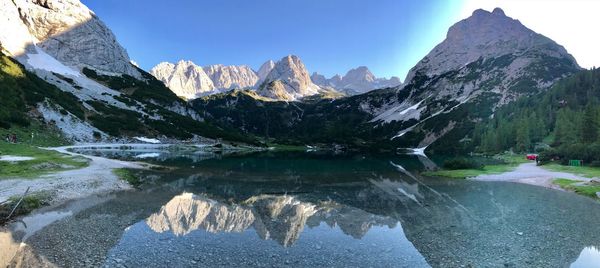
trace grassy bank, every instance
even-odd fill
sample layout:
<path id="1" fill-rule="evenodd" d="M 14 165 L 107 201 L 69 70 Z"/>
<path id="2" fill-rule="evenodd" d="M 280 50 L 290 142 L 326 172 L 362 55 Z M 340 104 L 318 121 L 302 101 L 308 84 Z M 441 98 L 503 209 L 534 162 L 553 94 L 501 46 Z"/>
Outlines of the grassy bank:
<path id="1" fill-rule="evenodd" d="M 598 199 L 597 192 L 600 192 L 600 183 L 590 182 L 589 183 L 585 182 L 581 182 L 567 179 L 560 178 L 554 180 L 553 183 L 568 191 L 572 191 L 578 194 Z"/>
<path id="2" fill-rule="evenodd" d="M 519 165 L 527 162 L 524 155 L 506 154 L 494 156 L 492 160 L 497 160 L 499 164 L 484 165 L 480 168 L 458 169 L 443 169 L 436 171 L 432 171 L 421 173 L 426 176 L 443 177 L 459 179 L 463 179 L 471 177 L 475 177 L 481 175 L 496 174 L 500 174 L 506 172 L 512 171 Z"/>
<path id="3" fill-rule="evenodd" d="M 20 204 L 13 213 L 12 218 L 23 215 L 29 214 L 30 212 L 47 204 L 49 197 L 46 193 L 37 193 L 31 194 L 31 193 L 25 196 Z M 15 196 L 10 198 L 7 202 L 0 204 L 0 224 L 2 224 L 10 214 L 12 210 L 19 201 L 21 197 L 19 196 Z"/>
<path id="4" fill-rule="evenodd" d="M 139 187 L 142 183 L 142 180 L 137 176 L 129 169 L 124 168 L 120 168 L 118 169 L 114 169 L 113 172 L 120 179 L 127 182 L 131 185 L 135 187 Z"/>
<path id="5" fill-rule="evenodd" d="M 41 149 L 28 144 L 11 144 L 4 141 L 0 141 L 0 156 L 7 156 L 32 157 L 34 160 L 13 162 L 0 161 L 0 179 L 13 178 L 34 178 L 38 176 L 54 172 L 86 167 L 88 164 L 88 160 L 81 157 L 74 157 L 66 155 L 53 151 Z"/>
<path id="6" fill-rule="evenodd" d="M 600 168 L 598 167 L 580 166 L 582 167 L 566 166 L 553 163 L 551 164 L 543 165 L 542 168 L 552 171 L 558 172 L 562 172 L 574 174 L 580 176 L 589 178 L 600 177 Z"/>

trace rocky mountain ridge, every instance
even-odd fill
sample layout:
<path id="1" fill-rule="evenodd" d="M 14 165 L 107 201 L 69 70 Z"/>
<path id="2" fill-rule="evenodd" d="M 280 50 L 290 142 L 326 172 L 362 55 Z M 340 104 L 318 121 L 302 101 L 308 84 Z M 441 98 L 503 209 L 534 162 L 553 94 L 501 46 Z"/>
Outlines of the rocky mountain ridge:
<path id="1" fill-rule="evenodd" d="M 59 130 L 65 138 L 75 142 L 125 141 L 144 136 L 169 140 L 203 140 L 207 138 L 223 138 L 231 134 L 236 135 L 234 130 L 226 132 L 207 122 L 187 103 L 179 98 L 151 75 L 133 65 L 126 51 L 119 45 L 114 35 L 98 17 L 78 0 L 52 0 L 38 1 L 16 0 L 1 0 L 0 5 L 0 44 L 2 48 L 0 55 L 0 75 L 3 89 L 7 94 L 3 96 L 16 103 L 25 102 L 19 108 L 0 107 L 0 114 L 8 113 L 16 116 L 0 119 L 1 127 L 26 126 L 34 122 L 54 131 Z"/>
<path id="2" fill-rule="evenodd" d="M 117 41 L 111 30 L 90 10 L 77 0 L 55 0 L 39 1 L 17 0 L 3 0 L 0 4 L 0 45 L 13 56 L 18 58 L 30 53 L 35 53 L 36 46 L 68 67 L 78 70 L 89 68 L 105 74 L 125 74 L 141 79 L 141 73 L 130 63 L 130 59 L 126 51 Z"/>
<path id="3" fill-rule="evenodd" d="M 315 72 L 310 76 L 314 83 L 320 86 L 333 88 L 343 92 L 349 95 L 353 95 L 362 94 L 372 90 L 385 88 L 396 87 L 402 84 L 400 78 L 394 76 L 388 79 L 384 78 L 378 78 L 365 66 L 361 66 L 357 68 L 349 70 L 344 76 L 336 75 L 328 79 L 324 76 Z"/>
<path id="4" fill-rule="evenodd" d="M 366 149 L 395 150 L 399 148 L 418 148 L 419 153 L 426 150 L 450 152 L 469 149 L 472 132 L 477 123 L 492 116 L 496 109 L 521 97 L 544 92 L 556 82 L 581 70 L 574 58 L 561 46 L 549 39 L 527 28 L 518 21 L 506 16 L 500 8 L 493 11 L 476 10 L 471 17 L 457 23 L 449 29 L 447 38 L 418 63 L 409 73 L 403 85 L 391 88 L 375 90 L 361 95 L 310 104 L 285 105 L 258 103 L 249 99 L 224 95 L 210 100 L 199 100 L 193 103 L 196 108 L 204 110 L 204 115 L 226 125 L 259 135 L 287 141 L 292 140 L 302 144 L 319 142 L 328 143 L 333 142 Z M 316 74 L 312 78 L 322 84 L 325 78 Z M 269 121 L 269 125 L 261 125 L 261 121 Z M 343 81 L 342 77 L 333 77 L 337 81 Z M 236 106 L 245 107 L 239 110 Z"/>
<path id="5" fill-rule="evenodd" d="M 157 65 L 150 72 L 158 79 L 162 81 L 177 95 L 189 100 L 208 95 L 226 92 L 232 89 L 245 89 L 256 90 L 259 95 L 275 100 L 292 101 L 319 94 L 328 94 L 332 92 L 341 92 L 334 95 L 358 95 L 378 88 L 395 87 L 401 85 L 400 79 L 396 77 L 388 79 L 375 77 L 367 67 L 362 66 L 351 70 L 343 77 L 337 75 L 329 79 L 315 72 L 313 75 L 308 75 L 308 71 L 304 64 L 298 56 L 289 55 L 276 62 L 270 60 L 266 62 L 256 71 L 245 65 L 234 66 L 214 65 L 201 67 L 188 61 L 181 61 L 175 64 L 164 62 Z"/>

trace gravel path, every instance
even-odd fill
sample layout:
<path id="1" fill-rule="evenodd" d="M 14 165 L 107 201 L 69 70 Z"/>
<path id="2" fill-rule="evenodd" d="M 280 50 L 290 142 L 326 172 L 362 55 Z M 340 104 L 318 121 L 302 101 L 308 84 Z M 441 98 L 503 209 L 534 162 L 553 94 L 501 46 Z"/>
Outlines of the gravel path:
<path id="1" fill-rule="evenodd" d="M 21 195 L 29 187 L 31 187 L 31 192 L 47 192 L 51 194 L 53 203 L 60 203 L 72 199 L 79 198 L 91 195 L 109 192 L 120 189 L 129 189 L 130 187 L 127 183 L 120 180 L 117 176 L 112 173 L 112 170 L 118 168 L 146 168 L 143 164 L 139 163 L 122 161 L 87 155 L 83 155 L 66 151 L 72 147 L 68 146 L 64 147 L 50 148 L 50 149 L 63 153 L 75 156 L 81 156 L 90 160 L 89 166 L 81 169 L 71 170 L 45 175 L 35 179 L 17 179 L 0 180 L 0 202 L 4 201 L 13 196 Z"/>
<path id="2" fill-rule="evenodd" d="M 552 181 L 557 178 L 562 178 L 586 182 L 590 181 L 591 179 L 575 175 L 570 173 L 549 171 L 542 168 L 533 163 L 526 163 L 518 166 L 515 170 L 501 174 L 481 175 L 468 179 L 482 181 L 505 181 L 521 183 L 534 185 L 556 189 L 562 189 L 558 186 L 553 184 Z"/>

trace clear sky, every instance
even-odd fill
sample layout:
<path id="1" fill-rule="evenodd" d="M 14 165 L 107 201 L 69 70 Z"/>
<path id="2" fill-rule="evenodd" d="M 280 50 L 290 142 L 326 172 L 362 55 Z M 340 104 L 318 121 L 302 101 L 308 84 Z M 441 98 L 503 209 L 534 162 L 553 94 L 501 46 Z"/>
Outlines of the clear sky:
<path id="1" fill-rule="evenodd" d="M 589 39 L 597 39 L 586 43 L 574 37 L 577 31 L 570 30 L 573 24 L 586 23 L 590 26 L 597 15 L 591 14 L 600 10 L 595 0 L 544 0 L 410 0 L 222 0 L 184 0 L 170 1 L 148 0 L 83 0 L 113 31 L 122 45 L 128 50 L 130 57 L 146 70 L 163 61 L 175 62 L 182 59 L 194 61 L 198 65 L 220 64 L 233 65 L 246 64 L 256 69 L 268 59 L 277 60 L 288 54 L 299 55 L 311 73 L 316 71 L 329 77 L 335 74 L 343 74 L 349 69 L 363 65 L 369 67 L 376 76 L 388 77 L 394 75 L 403 79 L 410 68 L 436 45 L 444 39 L 448 28 L 460 19 L 468 17 L 475 9 L 481 7 L 490 10 L 497 6 L 503 7 L 507 15 L 521 20 L 527 26 L 563 44 L 584 67 L 590 67 L 595 62 L 600 64 L 600 58 L 585 60 L 584 51 L 593 52 L 592 47 L 600 47 L 597 36 L 593 31 L 586 34 Z M 569 12 L 575 12 L 569 16 L 564 16 L 565 5 Z M 582 19 L 577 12 L 583 12 L 590 15 Z"/>

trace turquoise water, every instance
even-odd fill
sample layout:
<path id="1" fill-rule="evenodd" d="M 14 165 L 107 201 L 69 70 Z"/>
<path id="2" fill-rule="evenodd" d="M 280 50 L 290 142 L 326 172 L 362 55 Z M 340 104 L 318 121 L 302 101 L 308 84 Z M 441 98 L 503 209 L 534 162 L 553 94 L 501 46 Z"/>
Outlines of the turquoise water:
<path id="1" fill-rule="evenodd" d="M 599 267 L 600 224 L 600 204 L 596 201 L 569 193 L 525 185 L 497 182 L 481 182 L 421 177 L 418 172 L 435 166 L 435 162 L 414 156 L 375 156 L 290 153 L 285 154 L 269 153 L 229 156 L 161 151 L 151 152 L 96 151 L 90 153 L 125 159 L 142 159 L 177 168 L 169 171 L 135 171 L 148 182 L 140 190 L 120 192 L 107 196 L 75 201 L 51 212 L 71 212 L 31 235 L 27 242 L 34 252 L 61 266 L 150 267 L 440 267 L 570 267 Z"/>

